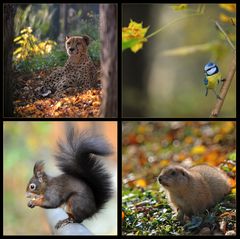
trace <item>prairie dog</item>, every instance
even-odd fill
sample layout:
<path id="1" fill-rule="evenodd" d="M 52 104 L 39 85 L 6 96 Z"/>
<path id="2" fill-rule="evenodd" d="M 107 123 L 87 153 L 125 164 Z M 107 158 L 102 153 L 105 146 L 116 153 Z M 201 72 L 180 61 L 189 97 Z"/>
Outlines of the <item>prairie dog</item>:
<path id="1" fill-rule="evenodd" d="M 219 170 L 213 167 L 205 165 L 201 165 L 195 166 L 189 169 L 179 166 L 171 166 L 164 168 L 158 178 L 159 183 L 163 186 L 167 194 L 168 199 L 173 209 L 176 211 L 179 209 L 179 215 L 177 216 L 183 217 L 184 215 L 191 216 L 198 213 L 203 211 L 208 208 L 213 206 L 219 201 L 227 194 L 230 192 L 231 188 L 227 180 L 227 177 Z"/>

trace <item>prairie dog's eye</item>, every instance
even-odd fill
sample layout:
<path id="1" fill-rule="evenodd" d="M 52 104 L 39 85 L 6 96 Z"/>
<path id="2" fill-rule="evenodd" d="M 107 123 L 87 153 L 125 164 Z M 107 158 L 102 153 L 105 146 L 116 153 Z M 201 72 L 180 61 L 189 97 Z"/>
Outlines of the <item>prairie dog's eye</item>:
<path id="1" fill-rule="evenodd" d="M 36 189 L 36 184 L 32 183 L 29 185 L 29 189 L 32 191 Z"/>

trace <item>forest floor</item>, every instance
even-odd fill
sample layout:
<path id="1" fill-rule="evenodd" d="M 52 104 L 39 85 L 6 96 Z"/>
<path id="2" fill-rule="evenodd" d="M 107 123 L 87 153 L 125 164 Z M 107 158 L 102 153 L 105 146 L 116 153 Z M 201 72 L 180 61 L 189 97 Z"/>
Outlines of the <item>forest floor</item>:
<path id="1" fill-rule="evenodd" d="M 99 80 L 98 87 L 87 91 L 81 92 L 75 92 L 71 95 L 66 95 L 60 99 L 50 95 L 46 97 L 40 96 L 37 92 L 39 88 L 43 83 L 42 81 L 50 74 L 50 71 L 43 70 L 32 74 L 20 74 L 15 75 L 16 83 L 14 93 L 14 113 L 15 117 L 34 118 L 86 118 L 99 117 L 100 113 L 100 109 L 102 94 L 101 85 Z"/>

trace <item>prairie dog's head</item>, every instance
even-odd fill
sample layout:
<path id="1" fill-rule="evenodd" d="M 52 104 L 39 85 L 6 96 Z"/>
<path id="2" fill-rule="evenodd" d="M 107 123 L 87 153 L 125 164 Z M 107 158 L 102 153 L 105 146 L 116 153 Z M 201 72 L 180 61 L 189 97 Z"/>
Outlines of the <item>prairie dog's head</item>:
<path id="1" fill-rule="evenodd" d="M 178 189 L 187 185 L 191 176 L 187 170 L 187 169 L 184 168 L 180 166 L 175 166 L 169 166 L 163 169 L 158 178 L 158 182 L 165 188 L 170 191 L 177 191 Z"/>

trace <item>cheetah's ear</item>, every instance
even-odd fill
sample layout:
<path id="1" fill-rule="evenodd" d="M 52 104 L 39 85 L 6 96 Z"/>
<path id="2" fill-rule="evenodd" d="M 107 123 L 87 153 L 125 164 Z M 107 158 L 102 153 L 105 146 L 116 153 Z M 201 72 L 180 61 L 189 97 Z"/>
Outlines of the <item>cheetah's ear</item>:
<path id="1" fill-rule="evenodd" d="M 90 38 L 86 35 L 84 35 L 83 38 L 85 41 L 87 46 L 88 46 L 90 42 Z"/>
<path id="2" fill-rule="evenodd" d="M 65 38 L 66 41 L 71 37 L 67 35 Z"/>

